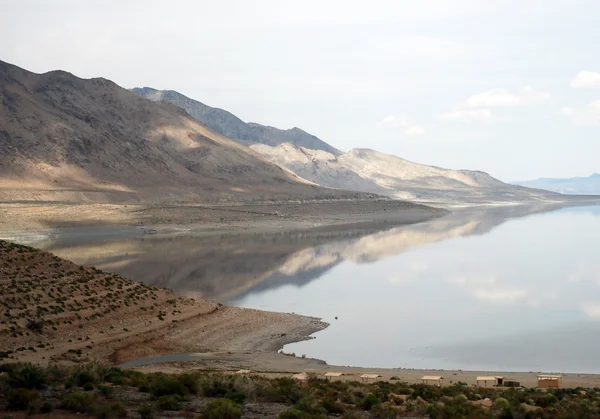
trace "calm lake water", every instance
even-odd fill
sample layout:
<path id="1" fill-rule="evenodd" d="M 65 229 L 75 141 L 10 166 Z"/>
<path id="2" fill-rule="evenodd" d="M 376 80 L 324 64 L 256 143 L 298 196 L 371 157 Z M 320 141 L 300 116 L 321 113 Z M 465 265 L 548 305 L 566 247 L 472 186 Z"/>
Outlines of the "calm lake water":
<path id="1" fill-rule="evenodd" d="M 276 311 L 293 312 L 321 317 L 332 325 L 312 340 L 289 345 L 284 350 L 326 360 L 330 364 L 357 366 L 522 371 L 600 372 L 600 206 L 550 210 L 546 208 L 518 208 L 458 213 L 428 222 L 373 233 L 349 232 L 341 236 L 311 232 L 294 234 L 204 237 L 181 235 L 173 237 L 95 237 L 91 235 L 66 235 L 35 244 L 68 259 L 123 274 L 129 278 L 171 288 L 181 294 L 199 298 L 209 298 L 239 306 Z"/>

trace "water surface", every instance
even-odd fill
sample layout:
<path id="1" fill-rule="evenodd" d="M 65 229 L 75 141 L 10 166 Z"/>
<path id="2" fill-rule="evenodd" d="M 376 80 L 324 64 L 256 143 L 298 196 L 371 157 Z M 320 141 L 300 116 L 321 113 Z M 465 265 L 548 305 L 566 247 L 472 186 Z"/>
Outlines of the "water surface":
<path id="1" fill-rule="evenodd" d="M 313 340 L 289 345 L 286 350 L 325 360 L 331 364 L 361 366 L 523 371 L 600 372 L 600 215 L 600 207 L 585 207 L 554 210 L 547 207 L 515 207 L 485 211 L 461 212 L 428 222 L 375 232 L 350 231 L 336 235 L 311 233 L 198 237 L 192 235 L 127 237 L 57 236 L 37 244 L 63 257 L 122 274 L 131 279 L 168 287 L 183 295 L 211 299 L 251 308 L 299 313 L 321 317 L 332 324 Z"/>

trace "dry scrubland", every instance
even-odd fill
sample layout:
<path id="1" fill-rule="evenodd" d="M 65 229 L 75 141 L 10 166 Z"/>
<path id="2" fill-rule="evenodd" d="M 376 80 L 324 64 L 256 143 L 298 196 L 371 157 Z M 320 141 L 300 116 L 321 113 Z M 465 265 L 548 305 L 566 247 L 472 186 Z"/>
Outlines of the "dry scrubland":
<path id="1" fill-rule="evenodd" d="M 94 360 L 105 362 L 121 362 L 131 359 L 163 353 L 256 350 L 276 350 L 286 343 L 302 339 L 326 326 L 317 319 L 282 313 L 274 313 L 223 306 L 219 304 L 175 296 L 170 290 L 146 286 L 97 269 L 81 266 L 33 248 L 0 241 L 0 303 L 2 310 L 0 317 L 0 357 L 13 361 L 27 361 L 45 364 L 51 361 L 84 362 Z"/>
<path id="2" fill-rule="evenodd" d="M 600 389 L 558 389 L 545 391 L 532 389 L 475 388 L 460 384 L 440 388 L 396 381 L 367 384 L 356 382 L 331 382 L 311 377 L 302 385 L 289 378 L 269 379 L 259 376 L 222 374 L 206 372 L 167 375 L 158 373 L 148 374 L 95 364 L 71 367 L 51 367 L 44 369 L 30 365 L 13 364 L 0 366 L 3 375 L 0 379 L 0 410 L 3 417 L 28 417 L 68 418 L 82 413 L 99 419 L 132 417 L 141 419 L 178 417 L 185 418 L 229 419 L 242 418 L 282 418 L 286 419 L 338 417 L 351 418 L 385 418 L 408 417 L 453 418 L 591 418 L 599 416 Z"/>

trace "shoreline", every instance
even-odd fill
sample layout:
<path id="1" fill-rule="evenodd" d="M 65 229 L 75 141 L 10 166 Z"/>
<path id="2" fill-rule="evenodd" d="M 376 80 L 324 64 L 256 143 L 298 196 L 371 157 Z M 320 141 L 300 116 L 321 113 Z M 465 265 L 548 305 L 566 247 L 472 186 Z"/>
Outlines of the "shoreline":
<path id="1" fill-rule="evenodd" d="M 258 373 L 277 376 L 298 372 L 313 372 L 321 374 L 327 371 L 344 372 L 356 378 L 363 373 L 379 373 L 385 381 L 395 376 L 406 382 L 420 382 L 420 376 L 432 374 L 444 376 L 447 384 L 460 381 L 472 384 L 476 376 L 491 372 L 440 370 L 350 367 L 330 365 L 320 360 L 289 356 L 278 353 L 286 344 L 312 339 L 313 334 L 326 328 L 327 324 L 320 319 L 296 314 L 272 312 L 227 306 L 208 301 L 200 301 L 183 297 L 175 297 L 182 305 L 183 311 L 165 314 L 165 323 L 140 315 L 133 318 L 120 313 L 111 320 L 107 319 L 97 323 L 86 323 L 85 329 L 70 326 L 51 349 L 38 350 L 33 353 L 21 354 L 13 361 L 49 363 L 52 356 L 64 354 L 71 351 L 83 351 L 85 360 L 122 365 L 144 371 L 157 371 L 172 372 L 193 369 L 209 369 L 225 371 L 248 369 Z M 358 225 L 366 229 L 420 222 L 447 214 L 444 210 L 421 209 L 415 222 L 414 207 L 403 213 L 369 214 L 366 220 L 363 212 L 344 218 L 353 222 L 339 223 L 345 216 L 336 213 L 326 228 L 309 227 L 302 229 L 276 230 L 306 234 L 327 234 L 336 230 L 345 230 Z M 600 374 L 564 374 L 564 387 L 600 387 Z M 184 353 L 196 353 L 198 359 L 163 362 L 149 366 L 137 365 L 126 362 L 166 354 L 176 357 Z M 527 386 L 535 386 L 536 372 L 496 372 L 492 375 L 503 375 L 509 379 L 518 381 Z M 119 332 L 100 331 L 93 327 L 104 327 L 108 323 L 118 325 Z M 174 296 L 169 289 L 160 289 L 169 295 L 160 298 L 166 301 Z M 228 234 L 251 233 L 247 230 L 235 230 Z M 29 341 L 27 345 L 35 343 L 36 338 Z M 0 349 L 5 350 L 8 345 L 1 345 Z M 165 230 L 156 233 L 170 234 Z M 87 267 L 89 271 L 102 272 Z M 76 268 L 80 267 L 65 260 Z"/>

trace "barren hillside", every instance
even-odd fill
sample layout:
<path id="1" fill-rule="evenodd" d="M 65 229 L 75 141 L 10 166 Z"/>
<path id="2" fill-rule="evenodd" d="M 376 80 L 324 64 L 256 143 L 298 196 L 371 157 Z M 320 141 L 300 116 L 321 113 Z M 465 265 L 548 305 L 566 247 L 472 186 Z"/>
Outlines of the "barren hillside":
<path id="1" fill-rule="evenodd" d="M 252 149 L 262 154 L 271 161 L 292 171 L 302 177 L 324 186 L 376 193 L 396 198 L 443 205 L 502 204 L 519 202 L 554 201 L 562 201 L 561 196 L 551 192 L 510 185 L 496 179 L 484 172 L 465 170 L 454 170 L 419 164 L 395 156 L 382 153 L 369 149 L 355 149 L 337 156 L 321 150 L 313 150 L 287 143 L 272 147 L 262 144 L 251 145 Z"/>
<path id="2" fill-rule="evenodd" d="M 284 130 L 251 122 L 247 123 L 226 110 L 211 107 L 200 102 L 189 98 L 175 91 L 169 90 L 161 91 L 147 87 L 131 89 L 133 92 L 153 101 L 166 102 L 182 108 L 198 121 L 204 124 L 212 130 L 245 145 L 256 143 L 274 146 L 287 142 L 312 149 L 322 150 L 335 155 L 342 154 L 337 149 L 316 137 L 296 127 Z"/>
<path id="3" fill-rule="evenodd" d="M 78 202 L 142 202 L 179 201 L 212 202 L 305 199 L 330 199 L 366 197 L 359 194 L 332 190 L 314 185 L 265 160 L 262 156 L 211 130 L 194 120 L 182 110 L 172 105 L 149 101 L 105 79 L 99 78 L 85 80 L 63 71 L 35 74 L 4 62 L 0 63 L 0 201 L 43 200 Z"/>

